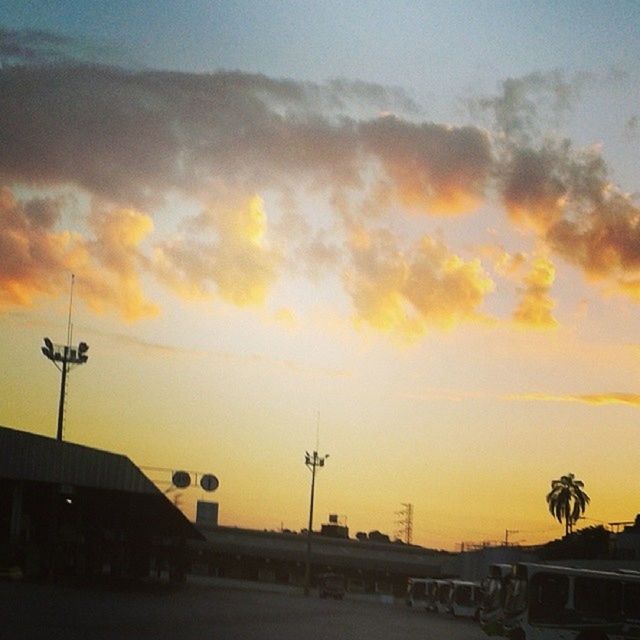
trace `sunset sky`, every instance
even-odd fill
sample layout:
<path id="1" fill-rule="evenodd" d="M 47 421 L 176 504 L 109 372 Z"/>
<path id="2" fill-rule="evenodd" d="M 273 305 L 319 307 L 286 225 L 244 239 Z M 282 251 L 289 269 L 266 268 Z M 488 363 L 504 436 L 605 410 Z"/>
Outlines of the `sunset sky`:
<path id="1" fill-rule="evenodd" d="M 304 464 L 305 450 L 331 454 L 318 478 L 315 525 L 334 512 L 345 518 L 352 534 L 377 529 L 393 536 L 402 502 L 414 504 L 414 542 L 439 549 L 504 538 L 505 529 L 517 531 L 509 539 L 533 544 L 562 535 L 564 528 L 549 516 L 544 499 L 552 479 L 574 472 L 592 498 L 584 525 L 633 519 L 640 508 L 640 3 L 630 1 L 306 2 L 3 2 L 0 12 L 0 425 L 55 437 L 60 375 L 39 351 L 44 335 L 61 344 L 66 338 L 71 273 L 75 274 L 72 339 L 89 343 L 89 362 L 69 375 L 65 440 L 127 454 L 137 465 L 212 472 L 221 480 L 215 495 L 191 489 L 181 495 L 182 507 L 192 517 L 197 498 L 220 502 L 220 524 L 265 529 L 306 527 L 310 475 Z"/>

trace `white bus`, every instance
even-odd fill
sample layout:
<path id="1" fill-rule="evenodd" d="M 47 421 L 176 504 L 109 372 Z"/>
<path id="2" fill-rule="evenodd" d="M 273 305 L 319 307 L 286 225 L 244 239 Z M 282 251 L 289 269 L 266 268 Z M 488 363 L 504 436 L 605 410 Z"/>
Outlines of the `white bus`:
<path id="1" fill-rule="evenodd" d="M 407 590 L 405 600 L 406 605 L 411 607 L 418 606 L 427 607 L 427 580 L 423 578 L 408 578 Z"/>
<path id="2" fill-rule="evenodd" d="M 483 592 L 481 605 L 479 613 L 479 619 L 481 627 L 487 636 L 503 636 L 504 604 L 508 581 L 513 569 L 513 565 L 500 563 L 489 565 L 489 572 L 487 577 L 482 582 Z"/>
<path id="3" fill-rule="evenodd" d="M 433 612 L 437 611 L 438 591 L 438 586 L 441 581 L 436 579 L 428 579 L 426 586 L 426 609 Z"/>
<path id="4" fill-rule="evenodd" d="M 511 640 L 628 640 L 640 638 L 640 576 L 623 572 L 598 571 L 529 563 L 521 563 L 516 565 L 508 584 L 504 610 L 504 635 Z"/>
<path id="5" fill-rule="evenodd" d="M 451 602 L 452 584 L 451 580 L 436 580 L 436 595 L 435 610 L 439 613 L 449 613 L 451 610 Z"/>
<path id="6" fill-rule="evenodd" d="M 456 617 L 465 617 L 474 619 L 478 619 L 478 616 L 481 603 L 481 596 L 482 590 L 480 585 L 474 582 L 458 580 L 451 580 L 450 609 L 451 613 Z"/>

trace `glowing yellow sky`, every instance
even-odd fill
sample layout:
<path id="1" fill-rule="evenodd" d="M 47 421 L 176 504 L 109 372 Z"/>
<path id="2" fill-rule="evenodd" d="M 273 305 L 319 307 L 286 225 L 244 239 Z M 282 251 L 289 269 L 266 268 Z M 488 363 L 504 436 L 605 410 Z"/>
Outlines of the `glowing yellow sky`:
<path id="1" fill-rule="evenodd" d="M 303 453 L 314 448 L 319 424 L 320 452 L 331 454 L 318 479 L 315 525 L 334 512 L 345 518 L 351 532 L 378 530 L 394 535 L 402 502 L 414 504 L 414 542 L 453 550 L 459 543 L 503 540 L 505 528 L 519 532 L 510 539 L 535 544 L 564 532 L 548 513 L 544 499 L 552 479 L 573 472 L 591 497 L 587 523 L 632 520 L 640 508 L 635 482 L 639 445 L 640 211 L 634 194 L 640 175 L 628 172 L 632 138 L 602 142 L 600 129 L 584 127 L 574 143 L 572 109 L 549 113 L 547 106 L 564 95 L 604 115 L 603 102 L 627 95 L 598 78 L 597 95 L 580 101 L 578 81 L 557 73 L 528 75 L 501 83 L 492 95 L 475 95 L 469 115 L 441 123 L 428 120 L 401 91 L 364 83 L 312 84 L 241 73 L 165 73 L 67 65 L 0 67 L 6 117 L 0 121 L 0 139 L 11 139 L 12 149 L 0 159 L 0 356 L 2 363 L 0 425 L 54 436 L 60 375 L 38 350 L 44 335 L 62 343 L 67 330 L 70 276 L 74 272 L 73 336 L 90 344 L 88 363 L 70 374 L 65 431 L 67 440 L 126 454 L 138 465 L 216 473 L 221 483 L 214 497 L 194 488 L 183 492 L 180 505 L 193 517 L 195 499 L 216 498 L 222 524 L 270 529 L 306 527 L 310 480 Z M 632 183 L 616 184 L 618 166 Z M 557 129 L 557 115 L 568 119 L 566 129 Z"/>

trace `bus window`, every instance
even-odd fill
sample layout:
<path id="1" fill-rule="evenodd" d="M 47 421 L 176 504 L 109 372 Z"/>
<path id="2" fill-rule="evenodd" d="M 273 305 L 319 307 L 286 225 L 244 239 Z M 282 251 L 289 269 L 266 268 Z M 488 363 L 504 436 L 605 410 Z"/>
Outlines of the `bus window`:
<path id="1" fill-rule="evenodd" d="M 629 620 L 640 620 L 640 583 L 636 582 L 629 582 L 625 584 L 624 589 L 623 606 L 625 618 Z"/>
<path id="2" fill-rule="evenodd" d="M 586 618 L 596 618 L 600 620 L 613 621 L 618 620 L 621 615 L 622 584 L 618 581 L 587 577 L 575 577 L 574 598 L 575 610 Z"/>
<path id="3" fill-rule="evenodd" d="M 558 622 L 564 617 L 564 613 L 567 602 L 569 590 L 569 580 L 567 576 L 541 572 L 537 574 L 531 579 L 530 588 L 530 619 L 533 621 L 543 621 Z"/>
<path id="4" fill-rule="evenodd" d="M 512 615 L 516 615 L 521 613 L 526 609 L 527 603 L 527 583 L 526 579 L 518 578 L 513 578 L 509 580 L 505 600 L 505 611 Z"/>
<path id="5" fill-rule="evenodd" d="M 411 590 L 411 594 L 414 599 L 424 599 L 425 595 L 425 583 L 422 581 L 417 581 L 412 584 Z"/>
<path id="6" fill-rule="evenodd" d="M 473 599 L 472 587 L 468 585 L 460 585 L 455 588 L 454 593 L 454 599 L 455 603 L 461 606 L 471 606 L 474 604 Z"/>
<path id="7" fill-rule="evenodd" d="M 488 610 L 497 610 L 502 604 L 503 590 L 501 580 L 493 577 L 486 580 L 483 585 L 483 597 L 482 599 L 483 607 Z"/>
<path id="8" fill-rule="evenodd" d="M 449 602 L 451 590 L 451 585 L 447 583 L 440 585 L 438 591 L 438 601 L 443 604 Z"/>

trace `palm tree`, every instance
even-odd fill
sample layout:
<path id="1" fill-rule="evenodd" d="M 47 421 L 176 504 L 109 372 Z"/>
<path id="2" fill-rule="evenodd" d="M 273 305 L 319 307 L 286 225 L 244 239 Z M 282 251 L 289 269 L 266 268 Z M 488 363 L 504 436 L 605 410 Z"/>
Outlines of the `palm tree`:
<path id="1" fill-rule="evenodd" d="M 584 484 L 581 480 L 576 480 L 573 472 L 563 476 L 558 480 L 551 481 L 551 490 L 546 497 L 550 513 L 560 522 L 565 521 L 565 535 L 571 534 L 574 525 L 586 510 L 586 507 L 590 500 L 589 496 L 583 491 Z"/>

